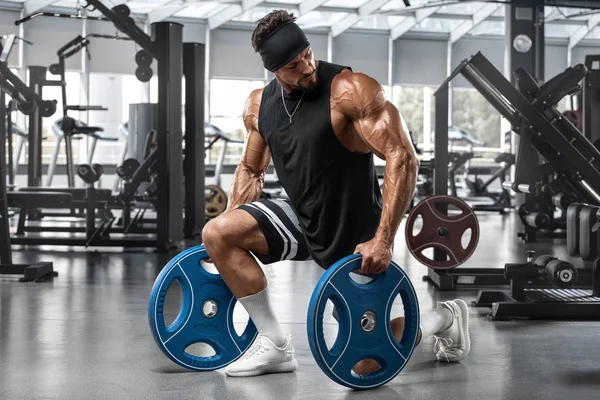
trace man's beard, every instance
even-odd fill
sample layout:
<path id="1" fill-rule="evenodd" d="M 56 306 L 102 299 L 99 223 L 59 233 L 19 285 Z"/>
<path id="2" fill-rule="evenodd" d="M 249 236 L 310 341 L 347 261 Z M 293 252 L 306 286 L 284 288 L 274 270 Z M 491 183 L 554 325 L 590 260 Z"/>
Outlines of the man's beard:
<path id="1" fill-rule="evenodd" d="M 319 83 L 319 79 L 316 75 L 316 70 L 309 78 L 305 78 L 306 80 L 310 79 L 310 85 L 308 86 L 302 86 L 300 85 L 306 81 L 301 81 L 299 87 L 298 85 L 298 90 L 306 92 L 310 92 L 314 90 L 318 87 Z"/>

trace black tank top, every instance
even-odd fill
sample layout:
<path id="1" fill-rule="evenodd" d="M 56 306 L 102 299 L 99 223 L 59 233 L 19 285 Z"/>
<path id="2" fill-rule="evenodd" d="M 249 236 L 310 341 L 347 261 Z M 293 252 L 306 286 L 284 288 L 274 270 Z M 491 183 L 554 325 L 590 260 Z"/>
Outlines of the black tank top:
<path id="1" fill-rule="evenodd" d="M 356 245 L 373 238 L 381 217 L 382 199 L 372 153 L 363 154 L 350 152 L 340 142 L 333 131 L 330 109 L 330 91 L 332 79 L 346 67 L 319 61 L 317 72 L 319 83 L 316 89 L 306 93 L 298 106 L 302 93 L 284 93 L 287 109 L 291 113 L 298 107 L 291 121 L 283 105 L 281 87 L 275 78 L 263 90 L 258 123 L 260 133 L 269 147 L 278 178 L 289 197 L 301 224 L 311 256 L 322 268 L 327 268 L 341 258 L 353 253 Z"/>

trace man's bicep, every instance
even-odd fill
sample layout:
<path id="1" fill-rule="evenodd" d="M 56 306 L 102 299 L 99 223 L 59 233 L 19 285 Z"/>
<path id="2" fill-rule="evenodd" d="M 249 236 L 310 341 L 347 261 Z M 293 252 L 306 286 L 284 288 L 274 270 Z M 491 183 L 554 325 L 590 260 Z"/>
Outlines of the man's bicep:
<path id="1" fill-rule="evenodd" d="M 370 150 L 379 157 L 385 160 L 389 156 L 395 155 L 399 152 L 407 151 L 413 153 L 414 149 L 410 139 L 407 126 L 404 120 L 394 105 L 386 101 L 381 106 L 374 108 L 353 122 L 358 134 Z"/>

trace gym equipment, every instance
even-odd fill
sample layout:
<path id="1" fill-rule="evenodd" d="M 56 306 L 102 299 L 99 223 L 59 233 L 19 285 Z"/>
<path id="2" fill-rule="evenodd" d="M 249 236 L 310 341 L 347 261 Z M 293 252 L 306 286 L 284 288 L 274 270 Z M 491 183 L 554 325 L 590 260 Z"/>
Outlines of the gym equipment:
<path id="1" fill-rule="evenodd" d="M 449 162 L 448 175 L 451 196 L 458 197 L 456 184 L 458 172 L 464 171 L 464 180 L 466 185 L 470 192 L 468 197 L 487 197 L 494 201 L 492 204 L 476 204 L 472 207 L 474 211 L 497 212 L 504 215 L 505 209 L 511 208 L 510 194 L 503 187 L 499 193 L 489 192 L 488 188 L 497 178 L 501 184 L 505 181 L 507 173 L 515 162 L 514 155 L 507 153 L 499 154 L 494 161 L 501 166 L 495 170 L 492 168 L 479 166 L 478 167 L 465 165 L 474 158 L 474 153 L 470 152 L 457 153 L 452 151 L 448 155 Z M 485 182 L 476 176 L 480 175 L 491 175 L 491 177 Z M 473 180 L 468 179 L 468 175 L 475 175 Z"/>
<path id="2" fill-rule="evenodd" d="M 600 55 L 586 55 L 585 60 L 585 65 L 588 71 L 584 79 L 582 99 L 582 126 L 581 130 L 589 141 L 596 144 L 600 142 L 600 116 L 598 111 L 600 108 Z"/>
<path id="3" fill-rule="evenodd" d="M 557 287 L 564 288 L 571 288 L 576 283 L 578 275 L 577 269 L 572 264 L 554 257 L 548 255 L 539 257 L 535 260 L 534 264 L 539 267 L 538 274 L 543 274 L 546 281 L 554 283 Z M 531 253 L 528 259 L 532 258 L 535 253 Z"/>
<path id="4" fill-rule="evenodd" d="M 577 128 L 578 130 L 582 131 L 583 127 L 583 113 L 579 110 L 568 110 L 563 112 L 563 116 Z"/>
<path id="5" fill-rule="evenodd" d="M 20 157 L 27 135 L 27 133 L 15 125 L 12 121 L 12 113 L 18 110 L 18 102 L 11 99 L 5 111 L 6 119 L 6 134 L 8 145 L 8 186 L 12 189 L 15 183 L 15 176 L 18 168 Z M 0 56 L 0 62 L 6 63 L 17 38 L 30 45 L 34 43 L 28 41 L 13 34 L 3 36 L 3 44 Z M 13 135 L 17 135 L 17 146 L 16 155 L 13 151 Z"/>
<path id="6" fill-rule="evenodd" d="M 411 254 L 419 261 L 430 268 L 442 270 L 455 268 L 469 259 L 473 253 L 479 241 L 479 226 L 477 218 L 472 209 L 463 201 L 455 197 L 439 195 L 426 198 L 417 204 L 408 215 L 405 231 L 406 243 Z M 436 252 L 442 253 L 442 257 L 429 258 L 423 252 L 431 247 Z M 416 235 L 413 233 L 419 215 L 422 219 L 422 227 Z M 469 229 L 471 233 L 468 243 L 463 245 L 462 240 L 463 236 Z M 454 205 L 460 212 L 459 214 L 449 213 L 448 206 Z"/>
<path id="7" fill-rule="evenodd" d="M 16 124 L 12 122 L 12 112 L 16 110 L 16 106 L 13 101 L 10 101 L 6 111 L 7 127 L 10 125 L 12 129 L 7 131 L 8 145 L 8 167 L 9 187 L 14 185 L 15 176 L 18 170 L 20 160 L 23 148 L 28 137 L 28 133 Z M 13 146 L 13 136 L 16 136 L 16 141 L 15 146 Z"/>
<path id="8" fill-rule="evenodd" d="M 204 187 L 205 183 L 205 154 L 204 147 L 206 126 L 204 110 L 205 89 L 206 47 L 204 43 L 183 43 L 183 73 L 185 80 L 185 145 L 183 161 L 184 193 L 183 200 L 184 208 L 183 237 L 187 239 L 195 238 L 200 236 L 206 220 L 205 213 Z"/>
<path id="9" fill-rule="evenodd" d="M 509 191 L 501 186 L 506 180 L 506 176 L 510 169 L 515 163 L 515 158 L 513 154 L 507 153 L 500 153 L 493 161 L 501 166 L 494 172 L 491 168 L 470 166 L 465 173 L 475 175 L 474 180 L 465 179 L 465 182 L 470 191 L 470 196 L 477 197 L 489 197 L 494 202 L 491 204 L 476 204 L 472 207 L 474 211 L 483 211 L 504 213 L 506 209 L 512 208 Z M 487 189 L 495 180 L 499 180 L 501 188 L 500 192 L 491 192 Z M 476 176 L 484 174 L 491 175 L 485 182 Z"/>
<path id="10" fill-rule="evenodd" d="M 465 144 L 469 145 L 470 147 L 477 146 L 484 146 L 485 143 L 477 139 L 470 133 L 464 130 L 459 127 L 451 124 L 448 128 L 448 142 L 451 148 L 458 143 Z"/>
<path id="11" fill-rule="evenodd" d="M 451 152 L 449 154 L 449 161 L 448 174 L 450 186 L 450 192 L 453 197 L 458 197 L 456 183 L 456 174 L 464 167 L 466 163 L 474 157 L 474 153 L 470 152 L 461 153 Z"/>
<path id="12" fill-rule="evenodd" d="M 82 12 L 93 8 L 112 22 L 118 30 L 124 33 L 142 49 L 146 50 L 158 63 L 158 107 L 161 111 L 157 116 L 156 127 L 158 134 L 157 181 L 158 187 L 155 207 L 157 216 L 156 225 L 152 236 L 145 238 L 146 242 L 130 243 L 126 247 L 146 247 L 151 242 L 158 252 L 165 252 L 176 247 L 183 238 L 182 188 L 184 187 L 183 176 L 182 119 L 181 94 L 183 47 L 182 28 L 180 24 L 169 22 L 159 22 L 151 25 L 152 35 L 146 34 L 129 15 L 129 8 L 125 5 L 120 5 L 110 9 L 101 0 L 88 0 Z M 41 144 L 39 139 L 40 121 L 34 120 L 29 123 L 30 130 L 29 187 L 40 187 L 41 163 Z M 46 68 L 30 69 L 31 82 L 39 91 L 45 79 Z M 195 146 L 188 146 L 186 137 L 186 150 L 193 154 L 186 155 L 192 159 L 199 158 L 194 153 Z M 104 245 L 119 246 L 119 241 L 99 240 Z M 36 245 L 55 238 L 50 237 L 36 238 Z M 190 114 L 186 121 L 196 122 L 194 115 Z M 193 111 L 195 113 L 204 107 L 197 105 Z M 202 126 L 196 126 L 194 132 L 202 131 Z M 195 81 L 201 85 L 204 79 L 199 79 Z M 85 245 L 87 241 L 75 243 Z M 186 75 L 186 82 L 191 78 Z"/>
<path id="13" fill-rule="evenodd" d="M 101 177 L 104 172 L 103 166 L 99 164 L 94 164 L 90 165 L 86 164 L 78 165 L 77 171 L 78 175 L 85 183 L 90 184 L 96 183 Z"/>
<path id="14" fill-rule="evenodd" d="M 413 235 L 414 226 L 419 227 L 417 223 L 419 214 L 427 203 L 422 202 L 412 209 L 407 219 L 405 236 L 407 241 L 407 246 L 411 254 L 419 247 L 423 249 L 433 248 L 434 259 L 427 257 L 421 253 L 415 256 L 420 262 L 429 267 L 424 280 L 429 281 L 441 290 L 469 289 L 500 286 L 507 286 L 511 284 L 511 276 L 506 276 L 504 269 L 490 268 L 456 268 L 448 256 L 448 251 L 438 250 L 440 243 L 446 246 L 458 246 L 464 248 L 461 239 L 468 226 L 479 228 L 475 214 L 469 211 L 473 218 L 470 223 L 465 219 L 464 223 L 447 224 L 443 209 L 452 201 L 461 202 L 463 209 L 468 206 L 461 200 L 446 196 L 432 196 L 442 199 L 436 207 L 426 207 L 426 214 L 429 218 L 422 217 L 422 228 L 418 235 Z M 591 285 L 592 273 L 589 269 L 577 270 L 577 275 L 571 284 L 576 288 L 587 288 Z M 541 289 L 557 286 L 554 281 L 543 279 L 543 276 L 536 272 L 529 274 L 529 287 Z M 477 243 L 473 243 L 474 237 L 479 231 L 472 230 L 469 242 L 476 247 Z M 456 239 L 451 243 L 448 238 L 450 234 Z M 440 266 L 449 268 L 445 269 L 436 268 Z"/>
<path id="15" fill-rule="evenodd" d="M 399 266 L 392 262 L 386 272 L 373 277 L 373 281 L 363 284 L 356 283 L 349 274 L 361 268 L 362 256 L 358 254 L 343 258 L 331 266 L 321 277 L 314 290 L 309 303 L 307 319 L 307 333 L 312 354 L 322 371 L 331 379 L 341 385 L 356 389 L 371 389 L 384 385 L 400 373 L 410 358 L 416 345 L 419 328 L 419 307 L 416 292 L 409 278 Z M 331 300 L 337 312 L 339 325 L 338 335 L 330 350 L 325 341 L 323 321 L 327 300 Z M 404 308 L 405 323 L 402 337 L 399 343 L 395 338 L 390 326 L 392 305 L 397 295 L 401 297 Z M 359 375 L 353 372 L 352 368 L 362 359 L 373 359 L 382 367 L 373 374 Z"/>
<path id="16" fill-rule="evenodd" d="M 129 138 L 128 122 L 120 124 L 118 130 L 123 140 L 123 146 L 121 154 L 119 158 L 121 166 L 126 159 L 128 154 L 128 136 Z M 115 179 L 113 186 L 113 192 L 117 192 L 119 190 L 119 186 L 121 179 L 119 178 L 118 169 L 120 167 L 117 167 L 117 176 Z"/>
<path id="17" fill-rule="evenodd" d="M 515 318 L 561 319 L 583 319 L 600 320 L 600 207 L 577 203 L 569 206 L 567 213 L 567 247 L 570 255 L 574 257 L 579 256 L 585 261 L 593 264 L 591 268 L 577 269 L 570 263 L 545 254 L 533 261 L 534 251 L 528 251 L 526 263 L 505 264 L 505 274 L 511 281 L 510 291 L 480 291 L 475 302 L 475 306 L 493 308 L 490 317 L 494 320 L 505 320 Z M 581 272 L 592 270 L 592 291 L 572 289 Z M 558 288 L 552 289 L 544 289 L 532 288 L 531 281 L 540 278 L 552 283 Z"/>
<path id="18" fill-rule="evenodd" d="M 104 137 L 98 133 L 105 130 L 100 127 L 90 127 L 82 121 L 67 117 L 63 117 L 54 122 L 51 129 L 55 136 L 55 143 L 51 160 L 48 167 L 46 182 L 46 186 L 51 186 L 53 179 L 62 141 L 64 140 L 67 166 L 68 187 L 75 187 L 74 169 L 74 165 L 72 143 L 72 139 L 80 139 L 85 135 L 90 138 L 90 146 L 88 152 L 88 164 L 92 163 L 96 147 L 98 141 L 117 141 L 119 138 L 109 137 Z"/>
<path id="19" fill-rule="evenodd" d="M 206 371 L 222 368 L 239 358 L 250 346 L 258 334 L 256 327 L 250 318 L 242 335 L 237 334 L 234 327 L 233 314 L 236 299 L 218 274 L 210 273 L 202 267 L 201 262 L 209 258 L 203 244 L 183 251 L 166 264 L 156 279 L 151 292 L 148 313 L 150 327 L 157 345 L 168 358 L 179 365 L 192 370 Z M 166 325 L 164 317 L 167 292 L 174 281 L 178 282 L 182 292 L 182 305 L 176 318 L 171 324 Z M 204 343 L 210 345 L 216 354 L 209 357 L 202 357 L 188 353 L 185 349 L 196 343 Z"/>
<path id="20" fill-rule="evenodd" d="M 129 104 L 129 115 L 127 143 L 127 159 L 123 161 L 122 165 L 117 167 L 117 175 L 125 179 L 122 183 L 120 193 L 133 200 L 133 196 L 143 197 L 147 197 L 147 190 L 152 180 L 156 180 L 155 160 L 149 164 L 145 162 L 157 148 L 157 138 L 156 123 L 157 109 L 156 104 L 143 103 Z M 144 178 L 133 183 L 129 181 L 143 164 L 145 169 L 139 171 L 144 174 Z M 138 168 L 133 169 L 134 165 Z"/>
<path id="21" fill-rule="evenodd" d="M 15 75 L 12 72 L 5 62 L 0 62 L 0 72 L 2 79 L 2 89 L 10 94 L 14 93 L 17 94 L 13 98 L 17 103 L 17 109 L 26 115 L 31 115 L 38 112 L 41 117 L 50 117 L 56 112 L 56 100 L 48 101 L 44 100 L 40 95 L 32 91 L 26 91 L 27 85 L 23 82 Z M 21 94 L 26 92 L 26 95 Z"/>
<path id="22" fill-rule="evenodd" d="M 41 12 L 37 12 L 15 21 L 15 25 L 20 25 L 40 16 L 51 17 L 65 18 L 72 19 L 82 19 L 98 21 L 109 21 L 109 19 L 102 17 L 92 16 L 81 14 L 65 14 L 61 13 Z"/>
<path id="23" fill-rule="evenodd" d="M 226 210 L 227 206 L 228 200 L 227 196 L 225 192 L 220 186 L 214 185 L 205 185 L 205 203 L 206 217 L 209 219 L 215 218 Z"/>
<path id="24" fill-rule="evenodd" d="M 228 198 L 226 193 L 221 186 L 221 177 L 223 170 L 227 148 L 230 143 L 244 144 L 243 140 L 237 140 L 229 137 L 214 125 L 205 126 L 205 139 L 207 142 L 204 148 L 207 153 L 218 141 L 222 141 L 222 146 L 219 152 L 217 161 L 212 171 L 209 166 L 205 171 L 214 173 L 214 184 L 205 185 L 205 215 L 207 219 L 215 218 L 226 210 Z"/>
<path id="25" fill-rule="evenodd" d="M 65 64 L 67 59 L 77 54 L 84 49 L 88 52 L 88 58 L 91 58 L 88 49 L 90 42 L 90 38 L 98 38 L 122 40 L 131 40 L 128 38 L 114 35 L 90 34 L 84 37 L 80 35 L 61 47 L 57 52 L 59 59 L 59 63 L 51 65 L 49 69 L 52 74 L 61 76 L 59 81 L 46 81 L 44 85 L 59 83 L 61 89 L 63 104 L 63 117 L 53 124 L 52 130 L 56 137 L 55 145 L 50 165 L 49 164 L 46 186 L 51 186 L 52 181 L 62 140 L 64 139 L 67 167 L 68 187 L 75 187 L 74 176 L 74 166 L 72 148 L 72 138 L 81 138 L 81 135 L 87 135 L 90 140 L 90 146 L 88 150 L 88 164 L 92 163 L 93 157 L 96 147 L 98 141 L 118 141 L 117 137 L 105 137 L 100 134 L 104 129 L 100 127 L 90 127 L 81 121 L 68 117 L 68 111 L 105 111 L 108 109 L 101 106 L 92 106 L 68 105 L 66 93 L 66 87 Z"/>
<path id="26" fill-rule="evenodd" d="M 523 193 L 520 188 L 534 185 L 533 176 L 543 181 L 553 174 L 564 174 L 564 180 L 578 197 L 579 201 L 597 205 L 600 191 L 600 151 L 554 107 L 562 98 L 579 90 L 577 83 L 586 75 L 586 69 L 581 65 L 569 68 L 540 87 L 534 79 L 522 70 L 514 71 L 519 80 L 518 89 L 484 56 L 479 52 L 460 63 L 436 91 L 435 158 L 434 194 L 448 194 L 448 135 L 449 83 L 459 74 L 465 77 L 471 84 L 512 125 L 512 130 L 520 136 L 519 152 L 516 156 L 516 173 L 515 182 L 505 182 L 504 189 L 508 187 L 518 193 Z M 481 270 L 475 275 L 463 269 L 439 272 L 429 269 L 427 278 L 443 289 L 456 289 L 459 282 L 474 282 L 478 280 L 491 284 L 504 285 L 511 282 L 493 270 Z M 527 150 L 533 147 L 547 162 L 533 170 L 524 163 L 528 156 Z M 580 271 L 579 282 L 588 282 Z"/>
<path id="27" fill-rule="evenodd" d="M 579 198 L 563 174 L 554 174 L 549 182 L 543 185 L 539 182 L 534 185 L 532 195 L 518 208 L 518 214 L 522 222 L 525 227 L 525 231 L 517 235 L 522 238 L 527 242 L 534 242 L 539 238 L 562 238 L 566 237 L 566 211 L 570 204 L 577 202 Z M 511 189 L 512 183 L 505 182 L 505 188 Z"/>
<path id="28" fill-rule="evenodd" d="M 110 9 L 100 0 L 88 0 L 85 9 L 89 10 L 94 8 L 112 22 L 119 31 L 123 32 L 156 60 L 158 68 L 158 110 L 155 127 L 158 134 L 155 159 L 156 179 L 156 194 L 152 203 L 135 202 L 142 210 L 151 205 L 156 216 L 154 226 L 143 229 L 113 226 L 116 220 L 111 217 L 101 218 L 99 224 L 92 223 L 97 209 L 100 215 L 109 215 L 111 207 L 119 208 L 127 206 L 118 202 L 109 189 L 107 198 L 97 199 L 105 192 L 89 187 L 82 189 L 67 188 L 58 190 L 67 195 L 67 201 L 60 204 L 63 209 L 86 209 L 86 227 L 72 226 L 72 232 L 77 233 L 84 231 L 86 237 L 58 237 L 47 235 L 15 238 L 15 242 L 31 245 L 113 246 L 120 247 L 153 247 L 159 252 L 166 252 L 180 245 L 185 232 L 200 232 L 204 221 L 204 186 L 198 187 L 197 170 L 204 178 L 199 162 L 203 165 L 202 148 L 194 144 L 198 137 L 203 144 L 203 122 L 204 77 L 201 73 L 204 62 L 204 45 L 191 42 L 185 52 L 182 40 L 182 25 L 170 22 L 159 22 L 151 25 L 152 33 L 148 35 L 135 24 L 126 5 L 120 5 Z M 29 130 L 28 187 L 38 191 L 41 184 L 41 123 L 38 117 L 29 119 Z M 15 205 L 36 218 L 40 208 L 58 208 L 58 203 L 51 203 L 52 199 L 40 200 L 45 196 L 39 193 L 40 201 Z M 185 164 L 181 123 L 181 101 L 172 99 L 181 99 L 182 69 L 182 59 L 186 85 L 186 131 L 191 133 L 185 135 Z M 47 68 L 30 66 L 30 85 L 40 92 L 46 81 Z M 44 227 L 45 231 L 52 232 L 52 228 Z M 185 213 L 181 210 L 184 203 Z"/>
<path id="29" fill-rule="evenodd" d="M 126 159 L 121 165 L 117 167 L 116 172 L 119 177 L 123 180 L 130 180 L 133 176 L 136 170 L 140 168 L 140 162 L 135 159 Z"/>
<path id="30" fill-rule="evenodd" d="M 588 71 L 582 64 L 570 67 L 541 86 L 521 68 L 514 73 L 518 78 L 519 89 L 515 88 L 480 52 L 464 61 L 456 68 L 440 89 L 445 92 L 450 81 L 460 73 L 511 123 L 514 131 L 520 135 L 522 144 L 519 149 L 527 148 L 531 145 L 549 164 L 540 166 L 539 176 L 547 177 L 552 170 L 564 174 L 565 179 L 582 201 L 596 204 L 600 188 L 600 153 L 587 138 L 560 113 L 554 106 L 565 96 L 579 90 L 578 84 Z M 521 177 L 530 176 L 532 171 L 524 171 L 518 153 L 516 159 L 516 181 L 511 186 L 514 191 L 519 192 L 519 184 L 530 185 L 534 182 L 523 182 Z M 436 162 L 441 163 L 446 162 L 446 157 L 440 158 L 436 148 Z M 447 108 L 436 110 L 436 117 L 446 112 Z M 441 100 L 442 93 L 438 90 L 436 98 Z M 444 101 L 440 101 L 438 106 L 448 106 Z M 445 138 L 436 136 L 436 143 Z M 443 134 L 436 128 L 436 135 Z M 445 179 L 440 181 L 439 185 L 444 183 Z"/>
<path id="31" fill-rule="evenodd" d="M 5 108 L 6 100 L 5 92 L 9 93 L 12 98 L 35 98 L 32 94 L 32 90 L 25 85 L 16 85 L 8 83 L 7 77 L 0 72 L 0 190 L 0 275 L 22 275 L 21 281 L 29 282 L 34 281 L 38 282 L 47 280 L 59 275 L 54 269 L 52 262 L 41 261 L 37 263 L 29 264 L 14 264 L 12 258 L 12 246 L 9 223 L 9 215 L 8 210 L 10 199 L 14 194 L 7 191 L 6 178 L 6 141 L 8 126 L 12 127 L 12 124 L 7 124 L 6 118 L 9 111 Z M 3 70 L 6 62 L 4 56 L 6 49 L 3 49 L 0 59 L 0 70 Z M 11 76 L 13 80 L 17 77 Z M 25 195 L 25 200 L 29 197 Z"/>

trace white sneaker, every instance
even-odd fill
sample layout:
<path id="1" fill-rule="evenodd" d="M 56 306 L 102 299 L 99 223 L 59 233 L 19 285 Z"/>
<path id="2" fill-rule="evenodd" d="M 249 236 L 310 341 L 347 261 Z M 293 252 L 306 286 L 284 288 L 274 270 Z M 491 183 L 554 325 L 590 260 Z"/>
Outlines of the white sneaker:
<path id="1" fill-rule="evenodd" d="M 453 322 L 450 327 L 434 336 L 436 340 L 434 346 L 434 351 L 438 361 L 453 362 L 458 362 L 464 359 L 470 353 L 470 340 L 468 327 L 469 323 L 469 312 L 468 305 L 461 299 L 457 299 L 452 301 L 443 302 L 438 305 L 449 310 L 453 316 Z"/>
<path id="2" fill-rule="evenodd" d="M 253 344 L 243 356 L 233 363 L 226 367 L 225 372 L 226 376 L 239 377 L 246 377 L 274 373 L 284 373 L 296 371 L 298 363 L 294 358 L 294 350 L 291 339 L 289 334 L 283 346 L 278 347 L 267 337 L 259 334 Z"/>

